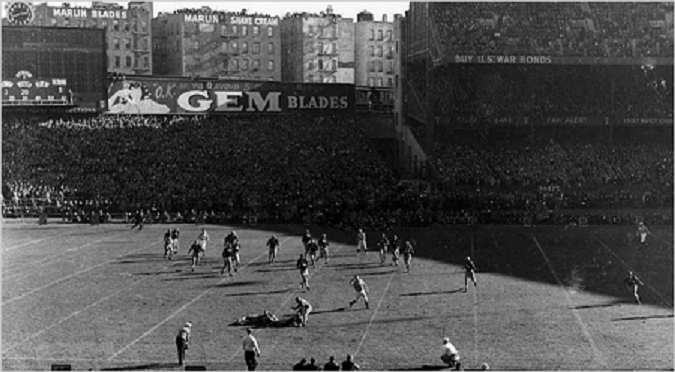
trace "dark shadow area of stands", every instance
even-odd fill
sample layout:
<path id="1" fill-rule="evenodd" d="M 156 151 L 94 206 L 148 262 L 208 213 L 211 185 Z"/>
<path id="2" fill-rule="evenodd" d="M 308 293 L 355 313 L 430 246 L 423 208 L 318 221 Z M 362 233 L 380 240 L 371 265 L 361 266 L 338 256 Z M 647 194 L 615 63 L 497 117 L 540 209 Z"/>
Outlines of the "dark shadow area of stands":
<path id="1" fill-rule="evenodd" d="M 672 318 L 675 316 L 671 314 L 669 315 L 655 315 L 651 316 L 633 317 L 628 317 L 622 318 L 612 319 L 612 321 L 623 321 L 640 320 L 657 319 L 668 318 Z"/>

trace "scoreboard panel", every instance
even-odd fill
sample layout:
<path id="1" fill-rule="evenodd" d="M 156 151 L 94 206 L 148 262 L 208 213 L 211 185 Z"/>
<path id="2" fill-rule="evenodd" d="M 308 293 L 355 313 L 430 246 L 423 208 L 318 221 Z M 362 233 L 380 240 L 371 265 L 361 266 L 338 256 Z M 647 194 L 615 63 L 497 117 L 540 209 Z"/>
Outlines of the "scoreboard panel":
<path id="1" fill-rule="evenodd" d="M 25 79 L 15 78 L 2 81 L 2 105 L 68 105 L 72 104 L 70 92 L 68 88 L 66 79 Z"/>

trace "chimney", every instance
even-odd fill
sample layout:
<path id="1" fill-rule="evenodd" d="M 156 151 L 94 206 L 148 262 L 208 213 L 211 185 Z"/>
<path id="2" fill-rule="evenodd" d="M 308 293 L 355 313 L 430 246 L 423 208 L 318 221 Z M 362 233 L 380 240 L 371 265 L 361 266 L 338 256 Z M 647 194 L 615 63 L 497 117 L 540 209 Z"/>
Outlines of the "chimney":
<path id="1" fill-rule="evenodd" d="M 385 14 L 383 14 L 382 22 L 383 20 L 383 22 L 387 22 L 387 15 Z"/>

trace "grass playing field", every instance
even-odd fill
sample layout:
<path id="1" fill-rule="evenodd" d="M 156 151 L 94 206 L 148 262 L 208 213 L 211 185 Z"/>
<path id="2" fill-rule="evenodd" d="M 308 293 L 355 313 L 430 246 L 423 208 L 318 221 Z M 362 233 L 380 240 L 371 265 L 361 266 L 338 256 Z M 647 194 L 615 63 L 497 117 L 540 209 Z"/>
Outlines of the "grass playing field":
<path id="1" fill-rule="evenodd" d="M 258 370 L 288 370 L 302 358 L 314 357 L 322 366 L 332 354 L 340 363 L 350 352 L 365 370 L 428 369 L 440 368 L 441 337 L 448 336 L 459 350 L 465 369 L 476 369 L 485 361 L 492 369 L 581 370 L 673 370 L 673 227 L 650 226 L 649 246 L 638 251 L 633 226 L 582 227 L 448 226 L 399 233 L 403 239 L 414 238 L 418 245 L 411 273 L 405 274 L 402 267 L 381 266 L 376 251 L 360 257 L 355 256 L 355 234 L 327 230 L 333 259 L 310 270 L 311 293 L 300 290 L 295 261 L 304 250 L 300 241 L 302 226 L 236 227 L 242 246 L 243 268 L 233 277 L 219 275 L 222 240 L 232 227 L 206 225 L 211 238 L 204 263 L 192 273 L 186 251 L 201 227 L 181 224 L 181 253 L 172 261 L 163 260 L 162 237 L 168 225 L 150 225 L 139 232 L 122 225 L 36 225 L 10 222 L 2 227 L 2 365 L 4 370 L 49 369 L 51 364 L 71 364 L 74 369 L 178 369 L 174 338 L 179 327 L 188 320 L 193 322 L 192 342 L 187 357 L 187 365 L 203 365 L 209 370 L 245 370 L 241 342 L 245 328 L 228 325 L 239 317 L 268 310 L 280 316 L 290 314 L 295 296 L 300 295 L 314 306 L 307 328 L 255 329 L 262 351 Z M 361 302 L 349 310 L 347 306 L 356 294 L 347 282 L 355 273 L 362 276 L 370 288 L 370 311 Z M 463 293 L 464 275 L 460 263 L 469 254 L 477 266 L 478 287 Z M 622 281 L 631 269 L 647 284 L 640 289 L 643 305 L 637 306 Z M 268 266 L 265 242 L 275 232 L 282 244 L 278 262 Z M 374 249 L 380 234 L 369 231 L 368 244 Z M 316 227 L 311 230 L 315 236 L 325 231 Z"/>

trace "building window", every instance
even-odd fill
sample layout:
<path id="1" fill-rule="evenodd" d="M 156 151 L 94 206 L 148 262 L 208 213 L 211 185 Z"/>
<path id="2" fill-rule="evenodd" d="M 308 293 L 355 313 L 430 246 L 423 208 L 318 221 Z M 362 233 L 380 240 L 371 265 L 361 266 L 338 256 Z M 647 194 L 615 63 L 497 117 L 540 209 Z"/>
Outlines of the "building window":
<path id="1" fill-rule="evenodd" d="M 242 54 L 247 54 L 248 52 L 248 43 L 246 42 L 242 42 L 241 44 L 242 50 Z"/>
<path id="2" fill-rule="evenodd" d="M 242 27 L 242 36 L 247 36 L 248 34 L 248 26 L 244 25 Z"/>
<path id="3" fill-rule="evenodd" d="M 372 61 L 370 62 L 369 63 L 369 71 L 371 72 L 375 72 L 375 63 L 376 62 Z"/>
<path id="4" fill-rule="evenodd" d="M 144 58 L 143 56 L 143 67 L 147 69 L 148 67 L 149 69 L 149 59 L 146 55 Z"/>
<path id="5" fill-rule="evenodd" d="M 309 43 L 308 44 L 308 53 L 313 54 L 314 52 L 314 44 L 315 43 L 311 42 Z"/>
<path id="6" fill-rule="evenodd" d="M 64 27 L 69 27 L 70 25 L 70 19 L 66 18 L 64 21 Z"/>
<path id="7" fill-rule="evenodd" d="M 119 21 L 117 20 L 113 20 L 113 30 L 115 31 L 119 31 Z"/>
<path id="8" fill-rule="evenodd" d="M 387 72 L 393 72 L 394 67 L 393 62 L 388 62 L 388 67 Z"/>
<path id="9" fill-rule="evenodd" d="M 374 78 L 370 77 L 369 80 L 369 86 L 374 86 L 375 82 L 374 83 Z"/>
<path id="10" fill-rule="evenodd" d="M 237 25 L 233 25 L 232 28 L 232 35 L 237 35 L 238 31 Z"/>
<path id="11" fill-rule="evenodd" d="M 238 59 L 235 59 L 231 60 L 232 69 L 233 71 L 237 71 L 239 68 L 239 61 Z"/>
<path id="12" fill-rule="evenodd" d="M 260 43 L 258 42 L 254 42 L 253 47 L 253 54 L 260 54 Z"/>
<path id="13" fill-rule="evenodd" d="M 310 70 L 314 69 L 314 62 L 313 60 L 309 60 L 308 63 L 308 70 Z"/>
<path id="14" fill-rule="evenodd" d="M 227 52 L 228 47 L 228 43 L 226 42 L 222 42 L 221 44 L 221 48 L 222 52 Z"/>
<path id="15" fill-rule="evenodd" d="M 132 65 L 132 57 L 130 56 L 126 56 L 126 67 L 131 67 Z"/>
<path id="16" fill-rule="evenodd" d="M 397 88 L 399 85 L 399 75 L 397 75 L 399 74 L 395 75 L 395 82 Z"/>
<path id="17" fill-rule="evenodd" d="M 383 72 L 383 64 L 380 60 L 380 62 L 377 62 L 378 73 L 379 72 Z"/>
<path id="18" fill-rule="evenodd" d="M 232 49 L 233 54 L 238 52 L 238 42 L 236 41 L 232 41 L 231 45 Z"/>
<path id="19" fill-rule="evenodd" d="M 132 49 L 131 48 L 131 39 L 125 39 L 125 48 L 128 50 Z"/>
<path id="20" fill-rule="evenodd" d="M 313 81 L 314 83 L 314 75 L 308 75 L 308 82 L 312 83 Z"/>
<path id="21" fill-rule="evenodd" d="M 126 32 L 128 32 L 130 29 L 129 22 L 125 21 L 122 21 L 124 25 L 123 27 Z"/>
<path id="22" fill-rule="evenodd" d="M 242 70 L 248 70 L 249 66 L 249 60 L 247 59 L 243 59 L 242 62 Z"/>
<path id="23" fill-rule="evenodd" d="M 312 37 L 314 32 L 314 27 L 311 25 L 309 25 L 308 28 L 308 33 L 310 37 Z"/>
<path id="24" fill-rule="evenodd" d="M 387 30 L 387 41 L 392 41 L 392 32 L 391 30 Z"/>
<path id="25" fill-rule="evenodd" d="M 268 71 L 274 71 L 274 62 L 275 61 L 272 60 L 268 61 Z"/>
<path id="26" fill-rule="evenodd" d="M 221 25 L 220 29 L 220 33 L 222 36 L 226 36 L 227 34 L 227 25 Z"/>
<path id="27" fill-rule="evenodd" d="M 378 78 L 378 85 L 376 86 L 381 87 L 383 86 L 383 78 Z"/>
<path id="28" fill-rule="evenodd" d="M 390 76 L 390 78 L 388 78 L 387 82 L 387 86 L 390 87 L 394 86 L 393 85 L 393 80 Z"/>
<path id="29" fill-rule="evenodd" d="M 377 49 L 377 55 L 378 57 L 382 57 L 383 55 L 383 48 L 382 46 L 378 46 Z"/>
<path id="30" fill-rule="evenodd" d="M 319 59 L 318 62 L 318 68 L 319 70 L 323 70 L 324 69 L 324 65 L 323 60 Z"/>
<path id="31" fill-rule="evenodd" d="M 375 54 L 375 47 L 372 45 L 370 45 L 369 48 L 369 52 L 370 56 L 374 56 Z"/>
<path id="32" fill-rule="evenodd" d="M 121 66 L 121 60 L 120 56 L 115 56 L 115 66 L 116 68 L 120 68 Z"/>
<path id="33" fill-rule="evenodd" d="M 369 40 L 374 40 L 375 38 L 375 31 L 374 29 L 370 29 L 370 36 Z"/>
<path id="34" fill-rule="evenodd" d="M 274 43 L 270 42 L 268 44 L 268 54 L 274 54 Z"/>
<path id="35" fill-rule="evenodd" d="M 113 48 L 118 50 L 119 48 L 120 50 L 120 43 L 118 38 L 114 38 L 113 43 Z"/>
<path id="36" fill-rule="evenodd" d="M 396 53 L 399 53 L 398 49 L 399 47 L 399 43 L 398 39 L 395 43 L 395 47 Z"/>
<path id="37" fill-rule="evenodd" d="M 269 26 L 267 28 L 267 36 L 269 37 L 273 37 L 274 33 L 274 31 L 273 27 Z"/>
<path id="38" fill-rule="evenodd" d="M 332 66 L 332 70 L 335 71 L 337 71 L 338 67 L 337 59 L 333 59 L 331 62 Z"/>
<path id="39" fill-rule="evenodd" d="M 107 28 L 108 24 L 107 25 L 107 20 L 103 20 L 102 23 L 102 28 Z"/>
<path id="40" fill-rule="evenodd" d="M 378 30 L 378 39 L 376 40 L 380 41 L 383 40 L 383 30 Z"/>
<path id="41" fill-rule="evenodd" d="M 260 30 L 259 26 L 254 26 L 253 29 L 253 36 L 255 37 L 259 36 L 260 32 Z"/>
<path id="42" fill-rule="evenodd" d="M 258 70 L 260 69 L 260 61 L 259 59 L 255 59 L 253 62 L 253 70 L 257 71 Z"/>

